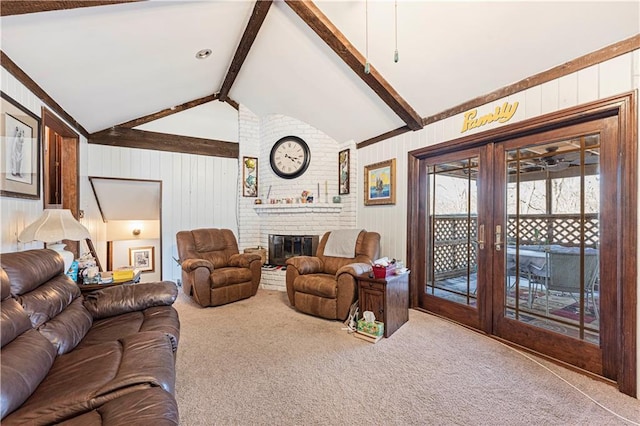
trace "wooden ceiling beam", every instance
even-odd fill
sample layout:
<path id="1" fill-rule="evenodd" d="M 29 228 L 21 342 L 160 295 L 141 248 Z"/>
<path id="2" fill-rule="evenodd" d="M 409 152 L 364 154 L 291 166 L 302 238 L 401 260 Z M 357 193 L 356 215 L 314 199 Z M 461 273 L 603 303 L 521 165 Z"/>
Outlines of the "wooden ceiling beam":
<path id="1" fill-rule="evenodd" d="M 137 2 L 145 0 L 93 0 L 89 1 L 75 0 L 60 1 L 50 0 L 24 1 L 26 0 L 3 0 L 0 9 L 0 16 L 6 16 L 26 14 L 61 10 L 108 5 Z"/>
<path id="2" fill-rule="evenodd" d="M 272 0 L 260 0 L 256 1 L 250 18 L 234 56 L 219 93 L 219 101 L 226 101 L 230 90 L 245 60 L 266 17 L 268 11 L 272 3 Z"/>
<path id="3" fill-rule="evenodd" d="M 332 49 L 406 124 L 413 131 L 423 128 L 422 119 L 416 111 L 407 103 L 373 66 L 370 66 L 370 73 L 366 74 L 364 70 L 366 59 L 316 6 L 311 0 L 285 0 L 286 4 Z"/>
<path id="4" fill-rule="evenodd" d="M 214 94 L 208 96 L 187 102 L 177 106 L 172 107 L 141 117 L 117 125 L 117 127 L 129 128 L 133 128 L 164 117 L 207 103 L 218 99 L 218 94 Z"/>
<path id="5" fill-rule="evenodd" d="M 52 98 L 32 79 L 5 54 L 4 51 L 0 51 L 0 62 L 2 66 L 30 91 L 44 103 L 53 111 L 61 117 L 71 126 L 84 136 L 88 138 L 89 132 L 69 114 Z"/>
<path id="6" fill-rule="evenodd" d="M 200 138 L 146 131 L 139 130 L 121 127 L 113 127 L 113 128 L 89 135 L 88 143 L 95 144 L 173 152 L 175 152 L 229 158 L 238 158 L 239 154 L 239 144 L 231 142 Z"/>
<path id="7" fill-rule="evenodd" d="M 356 145 L 356 148 L 359 149 L 363 148 L 367 146 L 372 145 L 380 141 L 388 139 L 410 131 L 412 130 L 407 126 L 401 127 L 384 133 L 361 142 Z"/>

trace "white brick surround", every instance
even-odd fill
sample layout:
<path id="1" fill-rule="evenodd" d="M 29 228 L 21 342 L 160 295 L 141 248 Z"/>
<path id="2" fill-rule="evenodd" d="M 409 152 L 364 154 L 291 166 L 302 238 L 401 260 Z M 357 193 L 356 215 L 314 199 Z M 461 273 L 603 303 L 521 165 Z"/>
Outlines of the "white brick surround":
<path id="1" fill-rule="evenodd" d="M 259 246 L 268 248 L 268 234 L 295 235 L 321 235 L 330 230 L 352 228 L 356 227 L 356 190 L 359 186 L 358 178 L 354 172 L 357 168 L 356 150 L 354 141 L 340 144 L 320 131 L 296 119 L 281 115 L 270 115 L 260 118 L 241 105 L 239 111 L 239 137 L 240 147 L 238 193 L 242 195 L 242 156 L 258 157 L 258 193 L 264 204 L 268 203 L 267 193 L 271 199 L 297 198 L 305 190 L 311 192 L 318 203 L 314 203 L 313 209 L 306 206 L 297 209 L 293 206 L 283 204 L 281 208 L 254 208 L 254 198 L 240 196 L 238 203 L 238 240 L 240 249 Z M 311 150 L 311 160 L 307 171 L 299 178 L 290 180 L 281 178 L 274 174 L 269 163 L 270 151 L 275 142 L 286 136 L 297 136 L 305 140 Z M 341 196 L 341 206 L 334 206 L 332 202 L 333 196 L 338 195 L 338 152 L 350 148 L 351 193 Z M 284 280 L 285 272 L 281 270 L 262 270 L 261 287 L 271 289 L 286 291 Z M 325 184 L 328 191 L 325 195 Z"/>

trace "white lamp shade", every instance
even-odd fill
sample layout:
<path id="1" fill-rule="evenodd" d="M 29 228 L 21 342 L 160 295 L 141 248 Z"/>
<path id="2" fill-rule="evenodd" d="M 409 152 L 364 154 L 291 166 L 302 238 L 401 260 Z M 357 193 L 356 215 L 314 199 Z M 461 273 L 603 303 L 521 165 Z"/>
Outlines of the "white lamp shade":
<path id="1" fill-rule="evenodd" d="M 70 210 L 66 209 L 45 209 L 41 217 L 24 229 L 18 236 L 18 241 L 22 242 L 39 241 L 49 243 L 58 242 L 62 240 L 68 240 L 79 241 L 90 237 L 89 231 L 73 217 Z"/>

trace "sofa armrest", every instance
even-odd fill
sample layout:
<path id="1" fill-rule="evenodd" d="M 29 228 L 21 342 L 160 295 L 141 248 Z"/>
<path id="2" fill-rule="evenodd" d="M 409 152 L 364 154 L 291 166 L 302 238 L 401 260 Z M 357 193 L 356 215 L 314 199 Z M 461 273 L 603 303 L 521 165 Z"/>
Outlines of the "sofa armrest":
<path id="1" fill-rule="evenodd" d="M 130 312 L 139 311 L 155 306 L 171 306 L 176 299 L 178 294 L 178 290 L 176 284 L 170 281 L 143 283 L 128 285 L 123 285 L 111 287 L 90 293 L 85 296 L 84 305 L 86 309 L 90 312 L 95 320 L 114 316 Z"/>
<path id="2" fill-rule="evenodd" d="M 336 277 L 344 273 L 348 273 L 354 277 L 356 277 L 365 273 L 372 271 L 372 265 L 368 263 L 353 263 L 346 265 L 342 266 L 336 273 Z"/>
<path id="3" fill-rule="evenodd" d="M 214 269 L 214 265 L 210 261 L 203 259 L 187 259 L 182 262 L 181 266 L 184 271 L 188 273 L 200 267 L 204 267 L 209 269 L 210 274 Z"/>
<path id="4" fill-rule="evenodd" d="M 257 254 L 245 253 L 238 253 L 231 255 L 228 262 L 229 266 L 238 267 L 249 268 L 251 263 L 254 261 L 261 261 L 261 256 Z"/>
<path id="5" fill-rule="evenodd" d="M 315 273 L 321 273 L 323 270 L 323 263 L 321 259 L 317 257 L 307 256 L 296 256 L 286 260 L 287 265 L 295 267 L 300 275 Z"/>

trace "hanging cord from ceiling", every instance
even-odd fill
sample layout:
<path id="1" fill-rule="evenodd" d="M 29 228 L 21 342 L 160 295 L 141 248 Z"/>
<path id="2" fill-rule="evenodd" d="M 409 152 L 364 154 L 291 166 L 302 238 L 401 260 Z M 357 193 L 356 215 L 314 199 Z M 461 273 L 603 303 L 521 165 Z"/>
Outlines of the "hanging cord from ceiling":
<path id="1" fill-rule="evenodd" d="M 365 60 L 364 73 L 366 74 L 370 74 L 370 64 L 368 60 L 369 53 L 368 44 L 369 35 L 368 34 L 368 0 L 365 0 Z"/>
<path id="2" fill-rule="evenodd" d="M 397 0 L 395 0 L 394 12 L 395 40 L 394 62 L 395 63 L 399 62 L 398 41 L 398 33 L 397 29 L 398 25 L 397 26 L 398 21 L 397 16 L 397 8 L 398 4 Z"/>

